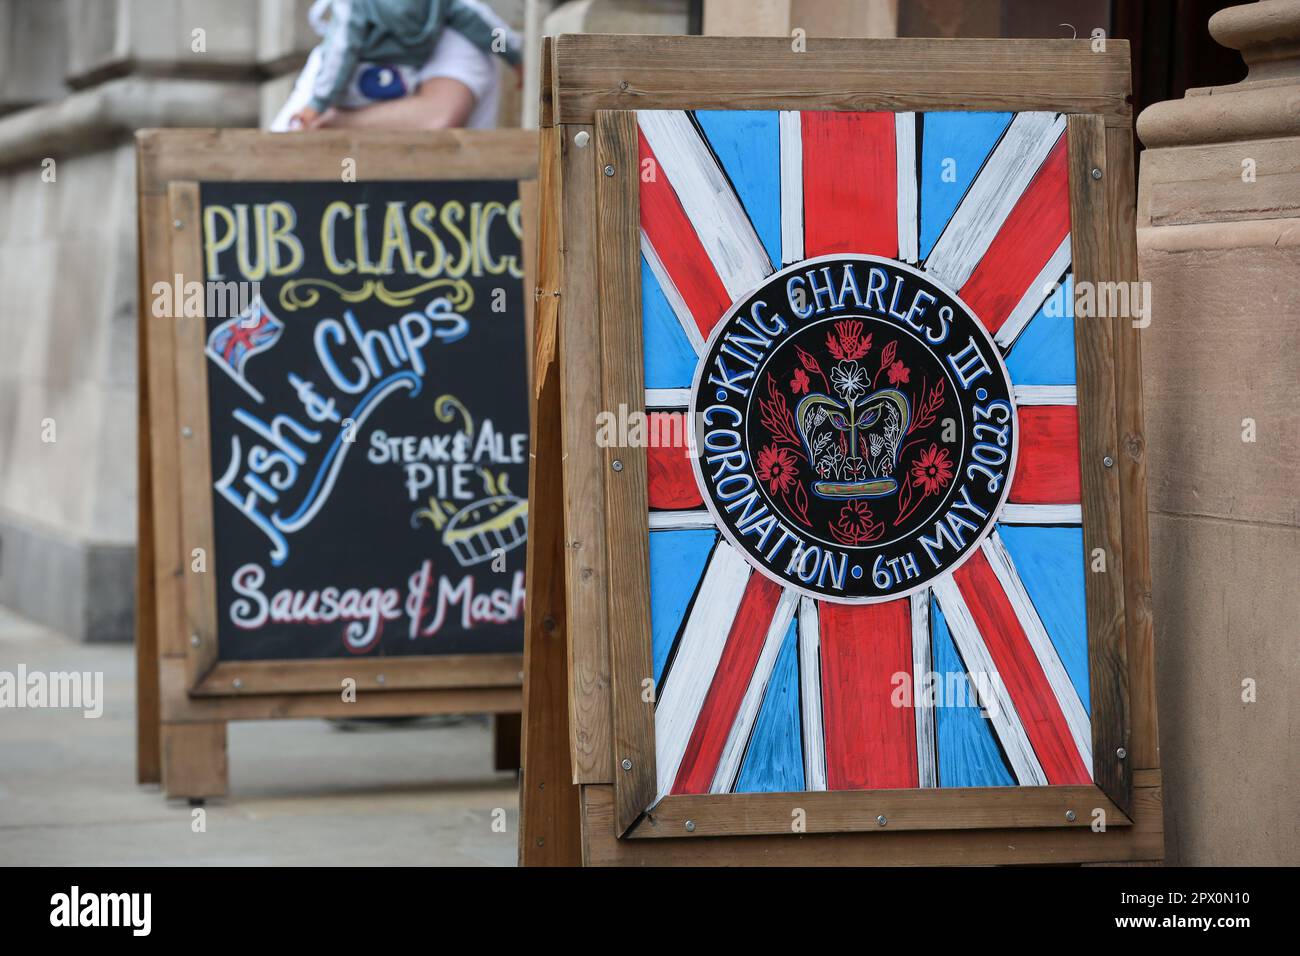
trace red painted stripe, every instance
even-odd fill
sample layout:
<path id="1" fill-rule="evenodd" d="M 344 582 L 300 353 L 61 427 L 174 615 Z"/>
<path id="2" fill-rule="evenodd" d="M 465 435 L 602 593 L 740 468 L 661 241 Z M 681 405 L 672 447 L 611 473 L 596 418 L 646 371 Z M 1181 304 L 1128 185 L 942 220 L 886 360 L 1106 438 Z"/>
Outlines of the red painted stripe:
<path id="1" fill-rule="evenodd" d="M 1069 231 L 1070 221 L 1066 138 L 1063 132 L 960 292 L 961 297 L 992 334 L 996 333 L 1046 265 Z"/>
<path id="2" fill-rule="evenodd" d="M 1018 407 L 1019 439 L 1018 459 L 1009 494 L 1009 501 L 1026 504 L 1078 504 L 1081 500 L 1081 481 L 1077 406 L 1072 405 L 1022 406 Z"/>
<path id="3" fill-rule="evenodd" d="M 910 604 L 906 598 L 878 604 L 854 606 L 821 602 L 819 609 L 822 685 L 827 785 L 829 790 L 888 788 L 914 788 L 919 786 L 914 708 L 894 706 L 893 695 L 898 685 L 895 674 L 906 674 L 909 692 L 912 668 Z"/>
<path id="4" fill-rule="evenodd" d="M 734 619 L 716 671 L 697 718 L 672 789 L 672 793 L 699 794 L 708 792 L 728 737 L 760 655 L 782 591 L 781 586 L 765 576 L 755 572 L 750 575 L 740 606 Z"/>
<path id="5" fill-rule="evenodd" d="M 703 507 L 703 499 L 692 469 L 686 445 L 685 416 L 680 412 L 653 412 L 649 414 L 650 444 L 647 450 L 648 507 L 659 510 L 679 510 Z"/>
<path id="6" fill-rule="evenodd" d="M 961 592 L 1048 780 L 1051 785 L 1089 784 L 1091 780 L 1051 687 L 1014 611 L 982 550 L 977 548 L 953 576 Z"/>
<path id="7" fill-rule="evenodd" d="M 895 119 L 893 112 L 803 112 L 801 121 L 804 194 L 805 257 L 842 252 L 882 255 L 893 258 L 898 255 Z"/>
<path id="8" fill-rule="evenodd" d="M 678 197 L 644 135 L 639 132 L 640 178 L 640 212 L 641 226 L 705 339 L 731 303 L 723 283 L 698 237 Z"/>

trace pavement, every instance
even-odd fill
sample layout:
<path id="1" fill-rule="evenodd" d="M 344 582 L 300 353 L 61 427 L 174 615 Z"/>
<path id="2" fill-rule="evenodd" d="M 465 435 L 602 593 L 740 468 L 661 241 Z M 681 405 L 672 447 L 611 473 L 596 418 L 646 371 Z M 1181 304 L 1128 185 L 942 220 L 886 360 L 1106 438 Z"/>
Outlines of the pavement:
<path id="1" fill-rule="evenodd" d="M 486 717 L 470 717 L 453 726 L 374 726 L 348 731 L 322 720 L 232 722 L 228 727 L 229 797 L 204 804 L 202 831 L 188 802 L 164 799 L 158 788 L 135 783 L 134 656 L 130 644 L 78 644 L 0 608 L 0 673 L 86 671 L 103 673 L 103 716 L 87 719 L 80 710 L 0 707 L 0 865 L 399 865 L 510 866 L 517 860 L 517 775 L 492 770 L 492 737 Z"/>

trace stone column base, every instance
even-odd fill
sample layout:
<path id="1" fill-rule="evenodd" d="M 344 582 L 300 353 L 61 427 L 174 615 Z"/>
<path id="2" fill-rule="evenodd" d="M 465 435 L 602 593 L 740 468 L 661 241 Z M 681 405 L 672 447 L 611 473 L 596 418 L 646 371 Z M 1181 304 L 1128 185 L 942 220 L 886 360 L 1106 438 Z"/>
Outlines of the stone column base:
<path id="1" fill-rule="evenodd" d="M 78 641 L 132 641 L 134 628 L 135 546 L 84 541 L 25 522 L 9 514 L 0 514 L 0 604 Z"/>

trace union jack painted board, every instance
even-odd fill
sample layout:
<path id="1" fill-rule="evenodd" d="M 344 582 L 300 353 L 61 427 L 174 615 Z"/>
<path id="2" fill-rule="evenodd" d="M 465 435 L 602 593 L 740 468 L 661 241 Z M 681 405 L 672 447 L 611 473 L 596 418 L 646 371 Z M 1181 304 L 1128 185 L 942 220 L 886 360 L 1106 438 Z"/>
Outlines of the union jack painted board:
<path id="1" fill-rule="evenodd" d="M 653 444 L 647 452 L 656 797 L 684 794 L 1090 784 L 1093 765 L 1076 377 L 1066 117 L 1052 112 L 663 111 L 637 113 L 645 406 L 658 426 L 680 426 L 688 442 Z"/>

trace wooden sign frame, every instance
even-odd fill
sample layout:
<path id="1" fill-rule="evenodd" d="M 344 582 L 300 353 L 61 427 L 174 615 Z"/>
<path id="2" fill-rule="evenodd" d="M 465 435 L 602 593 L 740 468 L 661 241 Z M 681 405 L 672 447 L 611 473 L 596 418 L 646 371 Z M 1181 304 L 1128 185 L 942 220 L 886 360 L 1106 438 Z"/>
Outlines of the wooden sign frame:
<path id="1" fill-rule="evenodd" d="M 544 50 L 540 308 L 536 330 L 533 499 L 527 625 L 521 861 L 527 864 L 1045 862 L 1160 859 L 1163 843 L 1155 703 L 1138 332 L 1125 317 L 1078 320 L 1076 332 L 1085 554 L 1103 548 L 1109 571 L 1086 576 L 1094 785 L 1082 786 L 866 790 L 655 797 L 653 702 L 644 700 L 643 681 L 650 672 L 646 450 L 596 447 L 592 423 L 602 409 L 643 408 L 637 129 L 634 110 L 713 109 L 904 111 L 974 110 L 1051 111 L 1066 114 L 1072 245 L 1076 280 L 1135 280 L 1134 175 L 1128 44 L 1112 40 L 1099 52 L 1087 41 L 971 40 L 814 40 L 800 53 L 782 38 L 560 36 Z M 792 834 L 791 810 L 806 811 L 804 828 Z M 564 563 L 532 562 L 533 553 L 563 555 Z M 1093 830 L 1096 808 L 1105 810 L 1105 832 Z"/>
<path id="2" fill-rule="evenodd" d="M 531 337 L 535 251 L 537 134 L 523 130 L 355 133 L 338 131 L 288 135 L 246 130 L 143 130 L 137 135 L 140 265 L 139 362 L 139 484 L 137 609 L 137 761 L 139 782 L 161 782 L 166 795 L 199 798 L 226 793 L 225 722 L 240 719 L 412 715 L 475 712 L 496 714 L 497 769 L 513 767 L 521 705 L 522 657 L 518 654 L 304 660 L 218 661 L 215 575 L 189 572 L 192 548 L 213 555 L 213 518 L 204 325 L 201 319 L 154 318 L 149 311 L 154 283 L 203 275 L 199 183 L 220 181 L 339 182 L 344 160 L 353 160 L 357 180 L 516 180 L 522 204 L 526 336 Z M 356 679 L 356 701 L 343 702 L 340 691 L 343 677 Z"/>

